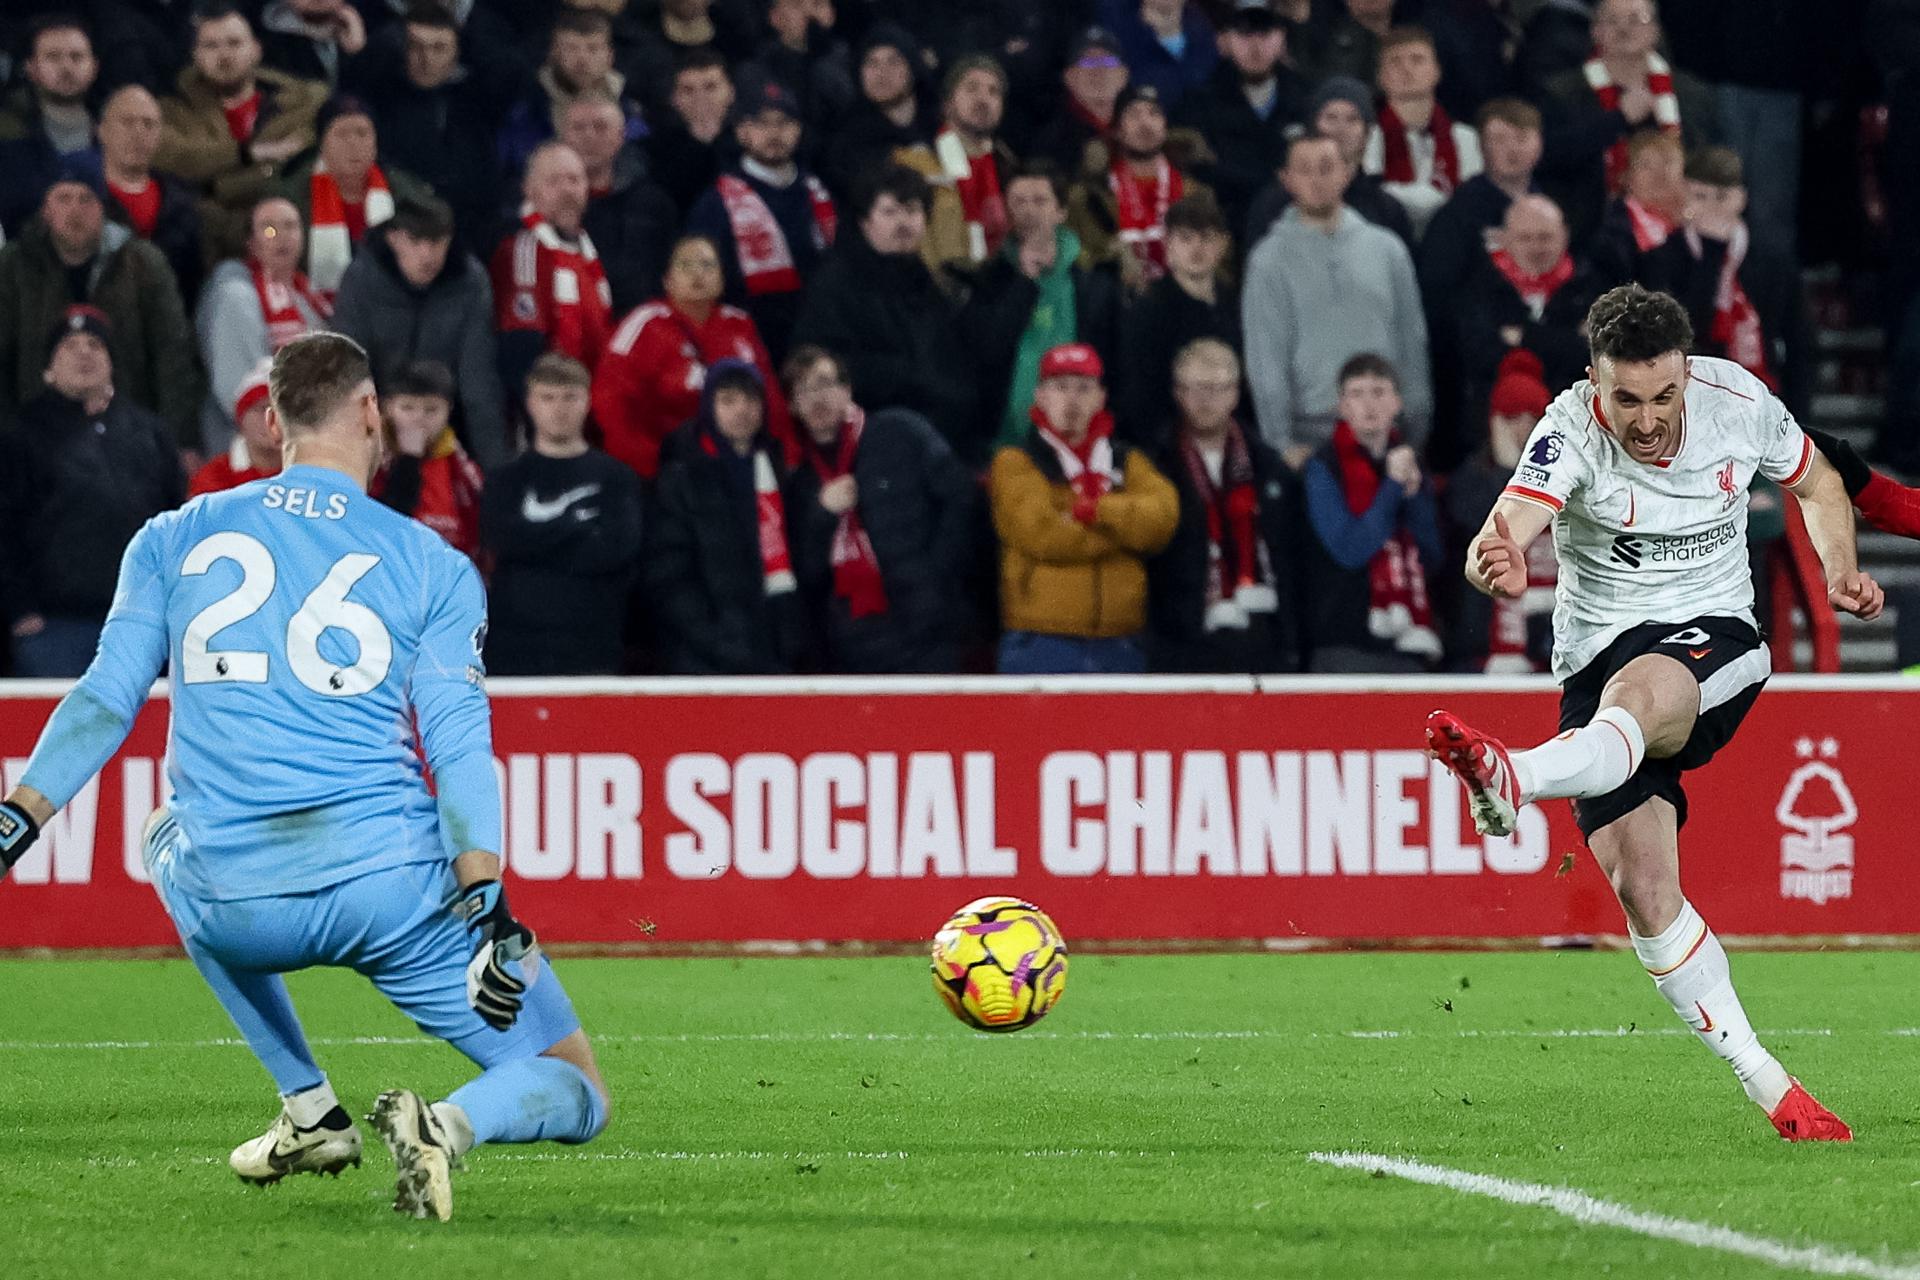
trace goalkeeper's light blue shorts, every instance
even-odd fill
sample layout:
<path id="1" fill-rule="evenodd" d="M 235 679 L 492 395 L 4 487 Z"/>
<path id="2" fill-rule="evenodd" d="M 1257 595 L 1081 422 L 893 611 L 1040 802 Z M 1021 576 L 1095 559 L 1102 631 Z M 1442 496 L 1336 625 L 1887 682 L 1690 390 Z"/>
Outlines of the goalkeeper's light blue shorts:
<path id="1" fill-rule="evenodd" d="M 364 975 L 424 1032 L 447 1042 L 483 1068 L 538 1055 L 581 1027 L 568 996 L 544 954 L 516 1024 L 503 1032 L 489 1028 L 467 1002 L 465 973 L 474 944 L 449 907 L 457 893 L 450 866 L 437 860 L 386 868 L 309 893 L 211 902 L 181 890 L 168 872 L 187 836 L 164 814 L 151 824 L 142 849 L 149 874 L 188 954 L 283 1094 L 317 1085 L 324 1076 L 313 1059 L 280 975 L 313 966 L 345 967 Z"/>

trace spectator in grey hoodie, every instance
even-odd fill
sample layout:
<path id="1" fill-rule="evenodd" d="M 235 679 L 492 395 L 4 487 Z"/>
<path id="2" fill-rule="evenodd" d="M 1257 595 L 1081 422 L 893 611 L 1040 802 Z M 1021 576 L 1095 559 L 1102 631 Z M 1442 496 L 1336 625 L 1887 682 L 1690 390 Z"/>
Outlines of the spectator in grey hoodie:
<path id="1" fill-rule="evenodd" d="M 1282 177 L 1293 203 L 1255 250 L 1248 263 L 1242 301 L 1247 368 L 1262 436 L 1296 469 L 1330 438 L 1336 418 L 1339 370 L 1354 354 L 1382 353 L 1398 371 L 1404 407 L 1402 422 L 1416 447 L 1425 440 L 1432 404 L 1425 322 L 1411 255 L 1397 236 L 1365 220 L 1341 201 L 1353 171 L 1333 139 L 1311 135 L 1292 140 Z"/>
<path id="2" fill-rule="evenodd" d="M 376 382 L 383 388 L 396 373 L 419 360 L 439 362 L 454 372 L 457 398 L 456 430 L 469 455 L 484 468 L 499 466 L 510 456 L 504 412 L 504 395 L 496 366 L 492 291 L 487 273 L 471 255 L 450 253 L 455 225 L 450 207 L 435 196 L 401 200 L 392 219 L 371 232 L 341 280 L 330 327 L 358 341 L 371 355 Z"/>

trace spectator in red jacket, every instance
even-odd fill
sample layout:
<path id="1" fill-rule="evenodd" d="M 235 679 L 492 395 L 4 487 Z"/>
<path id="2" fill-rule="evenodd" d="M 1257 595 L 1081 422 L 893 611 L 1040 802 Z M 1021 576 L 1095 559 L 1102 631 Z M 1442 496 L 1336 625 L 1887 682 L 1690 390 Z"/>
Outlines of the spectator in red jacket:
<path id="1" fill-rule="evenodd" d="M 463 554 L 474 557 L 479 547 L 479 508 L 482 479 L 479 467 L 465 454 L 451 425 L 454 391 L 452 371 L 437 361 L 415 361 L 390 382 L 385 402 L 390 434 L 390 455 L 386 466 L 374 478 L 371 491 L 382 503 L 427 525 Z"/>
<path id="2" fill-rule="evenodd" d="M 233 407 L 237 433 L 228 451 L 206 463 L 193 475 L 188 492 L 189 498 L 226 490 L 278 473 L 283 465 L 280 441 L 266 425 L 271 358 L 260 362 L 239 387 Z"/>
<path id="3" fill-rule="evenodd" d="M 704 236 L 685 236 L 676 243 L 666 272 L 664 297 L 635 310 L 618 327 L 594 376 L 593 407 L 609 454 L 633 467 L 641 476 L 652 480 L 660 468 L 662 445 L 674 431 L 697 416 L 708 368 L 722 359 L 737 359 L 753 366 L 761 375 L 767 403 L 767 427 L 792 462 L 796 458 L 793 428 L 765 346 L 754 323 L 744 311 L 718 302 L 725 285 L 717 247 Z"/>
<path id="4" fill-rule="evenodd" d="M 525 374 L 540 354 L 551 349 L 572 357 L 591 368 L 597 363 L 612 325 L 612 291 L 584 222 L 590 191 L 584 163 L 565 143 L 546 142 L 534 151 L 525 171 L 520 229 L 501 243 L 493 256 L 492 269 L 502 380 L 511 402 L 522 402 Z"/>

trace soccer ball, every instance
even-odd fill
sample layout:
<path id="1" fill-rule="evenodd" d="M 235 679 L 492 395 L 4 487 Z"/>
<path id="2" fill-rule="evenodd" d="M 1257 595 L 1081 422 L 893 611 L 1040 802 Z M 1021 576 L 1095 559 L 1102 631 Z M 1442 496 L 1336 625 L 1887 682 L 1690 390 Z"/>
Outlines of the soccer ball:
<path id="1" fill-rule="evenodd" d="M 1012 897 L 984 897 L 961 907 L 940 929 L 933 938 L 931 967 L 934 989 L 954 1015 L 969 1026 L 991 1032 L 1014 1031 L 1034 1024 L 1055 1005 L 1064 991 L 1068 965 L 1066 944 L 1054 922 L 1035 905 Z"/>

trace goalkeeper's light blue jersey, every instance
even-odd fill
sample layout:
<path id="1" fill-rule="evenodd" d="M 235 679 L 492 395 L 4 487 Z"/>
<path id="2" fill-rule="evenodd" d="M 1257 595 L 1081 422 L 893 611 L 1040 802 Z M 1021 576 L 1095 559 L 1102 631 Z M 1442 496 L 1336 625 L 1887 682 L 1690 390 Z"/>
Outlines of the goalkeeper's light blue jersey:
<path id="1" fill-rule="evenodd" d="M 386 867 L 500 848 L 500 799 L 491 757 L 489 706 L 482 685 L 485 597 L 474 566 L 430 529 L 387 508 L 334 470 L 296 465 L 276 476 L 202 498 L 147 522 L 124 554 L 116 595 L 94 662 L 51 719 L 21 780 L 61 806 L 112 756 L 163 667 L 170 676 L 169 807 L 188 838 L 171 872 L 175 884 L 201 898 L 232 899 L 308 892 Z M 415 722 L 438 792 L 430 795 L 415 748 Z"/>

